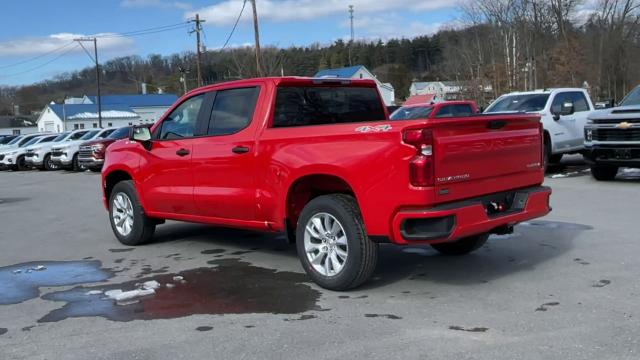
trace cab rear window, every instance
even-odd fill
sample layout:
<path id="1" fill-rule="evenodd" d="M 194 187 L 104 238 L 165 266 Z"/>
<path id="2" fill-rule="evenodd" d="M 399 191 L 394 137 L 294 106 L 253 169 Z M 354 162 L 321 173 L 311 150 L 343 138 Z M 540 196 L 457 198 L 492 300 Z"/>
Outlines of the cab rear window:
<path id="1" fill-rule="evenodd" d="M 273 123 L 273 127 L 289 127 L 362 122 L 385 120 L 385 112 L 376 88 L 350 87 L 279 87 L 277 91 Z"/>

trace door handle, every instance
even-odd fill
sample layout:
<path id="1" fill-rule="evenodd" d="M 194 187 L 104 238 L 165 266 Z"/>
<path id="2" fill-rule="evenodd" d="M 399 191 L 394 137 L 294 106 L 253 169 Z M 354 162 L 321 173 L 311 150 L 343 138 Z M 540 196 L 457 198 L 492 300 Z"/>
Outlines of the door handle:
<path id="1" fill-rule="evenodd" d="M 176 151 L 176 153 L 177 155 L 182 157 L 186 156 L 190 154 L 190 151 L 187 149 L 182 148 Z"/>
<path id="2" fill-rule="evenodd" d="M 507 122 L 502 120 L 492 120 L 494 121 L 489 121 L 487 124 L 487 128 L 490 129 L 494 130 L 502 128 L 507 125 Z"/>
<path id="3" fill-rule="evenodd" d="M 233 153 L 239 154 L 243 154 L 249 152 L 249 147 L 245 146 L 235 146 L 232 150 Z"/>

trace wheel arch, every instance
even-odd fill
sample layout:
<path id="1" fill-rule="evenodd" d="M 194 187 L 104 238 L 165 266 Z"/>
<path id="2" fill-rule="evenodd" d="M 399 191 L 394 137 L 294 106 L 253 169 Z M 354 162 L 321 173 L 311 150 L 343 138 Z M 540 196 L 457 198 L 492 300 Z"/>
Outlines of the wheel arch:
<path id="1" fill-rule="evenodd" d="M 343 178 L 333 174 L 319 173 L 309 174 L 301 176 L 294 180 L 288 188 L 284 206 L 285 212 L 285 225 L 290 241 L 293 241 L 295 237 L 295 229 L 299 215 L 306 204 L 316 197 L 329 194 L 335 194 L 339 193 L 353 196 L 358 203 L 356 194 L 352 186 Z"/>
<path id="2" fill-rule="evenodd" d="M 105 201 L 108 202 L 112 191 L 116 184 L 122 181 L 133 180 L 133 178 L 130 173 L 121 169 L 117 169 L 119 170 L 114 170 L 109 172 L 108 174 L 104 175 L 104 180 L 103 193 Z"/>

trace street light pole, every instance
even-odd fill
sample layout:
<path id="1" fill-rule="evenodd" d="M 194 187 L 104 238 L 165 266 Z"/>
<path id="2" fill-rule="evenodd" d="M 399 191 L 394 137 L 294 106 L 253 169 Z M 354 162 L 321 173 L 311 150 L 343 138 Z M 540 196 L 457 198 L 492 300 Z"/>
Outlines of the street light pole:
<path id="1" fill-rule="evenodd" d="M 102 128 L 101 100 L 100 76 L 100 72 L 98 59 L 97 44 L 97 37 L 90 38 L 84 37 L 86 38 L 78 38 L 73 41 L 77 41 L 90 58 L 95 61 L 96 71 L 97 93 L 97 108 L 99 128 Z M 81 43 L 85 41 L 92 41 L 94 45 L 94 56 L 91 55 Z"/>

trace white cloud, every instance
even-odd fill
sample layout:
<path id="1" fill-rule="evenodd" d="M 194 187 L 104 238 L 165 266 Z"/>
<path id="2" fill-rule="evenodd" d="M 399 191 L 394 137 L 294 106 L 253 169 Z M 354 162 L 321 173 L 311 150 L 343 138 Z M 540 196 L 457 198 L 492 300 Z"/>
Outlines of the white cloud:
<path id="1" fill-rule="evenodd" d="M 447 24 L 441 22 L 428 24 L 418 21 L 412 21 L 408 23 L 404 22 L 402 17 L 395 13 L 387 14 L 383 17 L 358 17 L 354 19 L 355 35 L 356 39 L 365 39 L 369 40 L 376 39 L 381 39 L 385 40 L 393 38 L 412 38 L 417 36 L 434 34 Z M 342 27 L 348 28 L 350 24 L 349 19 L 341 23 Z M 350 39 L 346 36 L 345 40 Z"/>
<path id="2" fill-rule="evenodd" d="M 175 8 L 183 10 L 189 10 L 193 7 L 188 3 L 177 1 L 151 0 L 122 0 L 120 4 L 123 7 L 133 8 L 138 7 L 145 7 L 168 8 Z"/>
<path id="3" fill-rule="evenodd" d="M 72 42 L 74 39 L 83 37 L 94 36 L 98 37 L 98 48 L 99 52 L 118 53 L 132 49 L 134 42 L 131 38 L 120 37 L 113 33 L 102 33 L 91 35 L 67 33 L 58 33 L 42 37 L 35 37 L 12 40 L 0 43 L 0 57 L 36 56 L 53 51 Z M 59 52 L 60 54 L 73 46 L 69 46 Z M 73 52 L 82 52 L 82 49 L 78 48 Z"/>
<path id="4" fill-rule="evenodd" d="M 422 11 L 456 7 L 456 0 L 353 0 L 349 1 L 341 0 L 260 0 L 257 4 L 257 11 L 261 20 L 285 21 L 310 20 L 330 15 L 342 13 L 346 16 L 349 4 L 353 5 L 357 14 L 363 14 L 399 10 L 405 10 Z M 206 24 L 215 25 L 228 25 L 234 23 L 242 6 L 244 0 L 224 0 L 222 2 L 186 13 L 184 18 L 192 18 L 195 13 L 199 13 L 201 17 L 207 20 Z M 243 20 L 249 20 L 251 12 L 249 9 L 245 9 Z M 250 8 L 249 3 L 246 7 Z"/>

